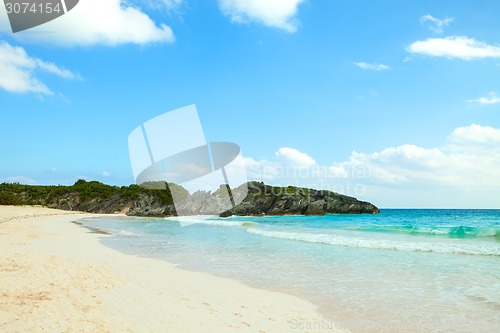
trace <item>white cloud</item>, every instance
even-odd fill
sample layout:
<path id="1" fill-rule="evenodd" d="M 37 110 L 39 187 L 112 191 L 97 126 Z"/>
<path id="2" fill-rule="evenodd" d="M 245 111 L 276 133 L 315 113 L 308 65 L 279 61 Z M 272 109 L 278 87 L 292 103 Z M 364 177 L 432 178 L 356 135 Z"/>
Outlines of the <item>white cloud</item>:
<path id="1" fill-rule="evenodd" d="M 361 197 L 387 207 L 499 207 L 500 203 L 500 151 L 500 129 L 473 124 L 469 126 L 456 128 L 448 137 L 445 143 L 439 147 L 425 148 L 414 145 L 404 145 L 384 149 L 379 152 L 369 153 L 361 153 L 353 152 L 346 162 L 335 163 L 331 164 L 338 169 L 343 169 L 349 176 L 342 182 L 336 179 L 334 183 L 342 192 Z"/>
<path id="2" fill-rule="evenodd" d="M 386 148 L 379 152 L 375 152 L 370 154 L 353 152 L 347 162 L 335 163 L 332 165 L 338 168 L 343 168 L 351 177 L 374 180 L 378 182 L 382 182 L 389 185 L 406 183 L 413 179 L 420 178 L 426 170 L 441 166 L 443 163 L 444 154 L 438 148 L 428 149 L 412 145 L 402 145 L 402 146 Z M 355 169 L 358 175 L 353 174 Z M 362 169 L 361 178 L 359 173 Z"/>
<path id="3" fill-rule="evenodd" d="M 243 157 L 242 159 L 244 166 L 246 169 L 248 178 L 253 180 L 270 181 L 275 181 L 284 178 L 307 174 L 311 175 L 315 172 L 314 169 L 317 165 L 315 161 L 311 156 L 296 149 L 288 147 L 281 147 L 275 154 L 276 158 L 274 161 L 270 161 L 263 159 L 258 161 L 250 157 Z M 337 170 L 331 170 L 330 174 L 338 173 Z"/>
<path id="4" fill-rule="evenodd" d="M 45 84 L 40 81 L 36 74 L 40 71 L 46 72 L 66 79 L 81 79 L 79 75 L 58 66 L 52 63 L 35 58 L 28 55 L 24 48 L 11 45 L 5 42 L 0 42 L 0 87 L 10 92 L 21 93 L 31 92 L 41 94 L 52 95 L 53 93 Z"/>
<path id="5" fill-rule="evenodd" d="M 450 23 L 454 21 L 454 18 L 449 18 L 447 17 L 443 19 L 440 19 L 436 18 L 429 14 L 425 15 L 420 18 L 421 25 L 422 24 L 435 33 L 442 33 L 443 31 L 443 27 L 447 27 Z"/>
<path id="6" fill-rule="evenodd" d="M 354 196 L 374 203 L 382 207 L 500 207 L 500 128 L 472 124 L 454 129 L 444 143 L 438 147 L 426 148 L 410 144 L 387 148 L 371 153 L 352 152 L 351 156 L 345 161 L 323 166 L 316 164 L 307 169 L 292 168 L 287 161 L 283 163 L 251 160 L 252 172 L 248 174 L 250 179 L 265 180 L 275 185 L 292 185 L 326 189 Z M 273 172 L 267 174 L 268 178 L 258 177 L 265 174 L 264 168 Z"/>
<path id="7" fill-rule="evenodd" d="M 315 165 L 316 163 L 314 159 L 311 156 L 296 149 L 287 147 L 281 147 L 275 154 L 277 157 L 283 160 L 289 165 L 293 167 L 302 168 L 309 168 Z"/>
<path id="8" fill-rule="evenodd" d="M 154 42 L 173 42 L 175 38 L 171 28 L 164 24 L 157 25 L 152 19 L 138 8 L 129 5 L 127 1 L 121 0 L 86 0 L 80 2 L 68 13 L 54 20 L 40 26 L 13 35 L 17 38 L 34 42 L 64 45 L 93 45 L 97 44 L 112 45 L 127 44 L 125 43 L 144 44 Z M 0 21 L 6 22 L 0 28 L 6 31 L 10 30 L 4 6 L 0 6 Z"/>
<path id="9" fill-rule="evenodd" d="M 72 72 L 66 69 L 58 67 L 53 63 L 45 62 L 38 59 L 36 59 L 36 64 L 39 69 L 66 79 L 77 79 L 81 80 L 82 79 L 80 75 Z"/>
<path id="10" fill-rule="evenodd" d="M 144 6 L 144 5 L 150 8 L 159 9 L 164 10 L 162 9 L 171 10 L 175 10 L 181 6 L 185 1 L 186 0 L 129 0 L 126 2 L 134 4 L 137 6 Z"/>
<path id="11" fill-rule="evenodd" d="M 102 171 L 101 174 L 102 177 L 108 177 L 112 175 L 110 173 L 106 171 Z"/>
<path id="12" fill-rule="evenodd" d="M 500 58 L 500 47 L 492 45 L 464 36 L 449 36 L 451 37 L 439 38 L 430 38 L 426 40 L 414 42 L 405 49 L 410 53 L 436 57 L 457 58 L 465 60 L 488 58 Z"/>
<path id="13" fill-rule="evenodd" d="M 476 103 L 485 104 L 495 104 L 500 103 L 500 97 L 497 96 L 495 92 L 490 92 L 487 97 L 481 97 L 477 99 L 475 99 L 467 100 L 466 102 Z"/>
<path id="14" fill-rule="evenodd" d="M 256 22 L 269 27 L 273 27 L 283 29 L 289 32 L 295 32 L 297 29 L 297 24 L 294 18 L 298 10 L 298 6 L 305 0 L 275 0 L 271 1 L 267 0 L 219 0 L 219 6 L 221 10 L 225 15 L 229 16 L 232 22 L 243 23 Z"/>
<path id="15" fill-rule="evenodd" d="M 263 181 L 276 179 L 280 174 L 279 170 L 280 166 L 278 163 L 265 160 L 256 161 L 256 160 L 250 157 L 243 157 L 242 160 L 247 173 L 248 178 L 254 180 L 258 180 Z"/>
<path id="16" fill-rule="evenodd" d="M 496 144 L 500 144 L 500 129 L 493 128 L 493 127 L 477 125 L 478 124 L 473 124 L 466 127 L 459 127 L 454 130 L 447 139 L 450 143 L 459 144 L 472 144 L 470 143 L 486 144 L 491 143 Z"/>
<path id="17" fill-rule="evenodd" d="M 354 64 L 358 67 L 364 70 L 368 70 L 379 71 L 389 70 L 391 68 L 387 65 L 381 64 L 371 64 L 364 62 L 355 62 Z"/>

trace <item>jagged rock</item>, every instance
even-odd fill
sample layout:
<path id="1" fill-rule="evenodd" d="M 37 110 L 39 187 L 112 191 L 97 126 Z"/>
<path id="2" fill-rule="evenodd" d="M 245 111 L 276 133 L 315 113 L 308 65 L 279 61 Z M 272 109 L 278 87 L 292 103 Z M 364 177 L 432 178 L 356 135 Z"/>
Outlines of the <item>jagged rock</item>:
<path id="1" fill-rule="evenodd" d="M 248 182 L 248 194 L 244 200 L 238 205 L 231 209 L 219 215 L 225 217 L 233 215 L 240 215 L 244 216 L 249 215 L 257 216 L 262 215 L 292 215 L 296 214 L 309 215 L 342 214 L 358 214 L 362 213 L 375 214 L 379 214 L 379 209 L 371 203 L 360 201 L 355 198 L 324 190 L 318 190 L 295 187 L 275 187 L 267 185 L 261 182 Z M 239 195 L 241 188 L 233 190 L 233 194 Z"/>
<path id="2" fill-rule="evenodd" d="M 145 194 L 140 194 L 138 198 L 132 202 L 132 205 L 126 214 L 130 216 L 149 216 L 158 217 L 171 216 L 175 216 L 175 208 L 173 204 L 165 204 L 156 199 L 154 196 Z"/>
<path id="3" fill-rule="evenodd" d="M 44 205 L 53 208 L 110 214 L 120 212 L 132 216 L 142 216 L 161 217 L 177 215 L 171 194 L 182 200 L 176 203 L 178 208 L 186 215 L 215 215 L 224 211 L 220 216 L 225 217 L 232 215 L 250 215 L 254 216 L 267 215 L 322 215 L 330 213 L 339 214 L 379 213 L 378 208 L 367 202 L 363 202 L 351 197 L 332 192 L 295 187 L 278 187 L 266 185 L 261 182 L 250 182 L 239 187 L 231 190 L 234 201 L 240 203 L 229 210 L 227 196 L 226 185 L 222 185 L 219 190 L 212 193 L 199 191 L 191 195 L 181 186 L 170 183 L 162 189 L 157 187 L 158 184 L 150 183 L 150 188 L 141 188 L 136 185 L 120 188 L 99 183 L 80 180 L 72 186 L 33 186 L 14 184 L 0 184 L 0 205 L 4 201 L 10 203 Z"/>

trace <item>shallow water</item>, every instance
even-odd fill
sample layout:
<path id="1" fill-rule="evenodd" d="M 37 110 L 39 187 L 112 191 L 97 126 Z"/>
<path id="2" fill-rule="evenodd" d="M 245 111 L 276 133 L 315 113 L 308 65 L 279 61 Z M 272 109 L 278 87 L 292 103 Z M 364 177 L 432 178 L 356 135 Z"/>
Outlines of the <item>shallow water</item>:
<path id="1" fill-rule="evenodd" d="M 115 235 L 102 240 L 106 245 L 130 253 L 167 260 L 182 267 L 240 280 L 252 286 L 277 290 L 305 297 L 318 305 L 325 316 L 356 332 L 498 332 L 500 316 L 500 210 L 382 210 L 380 215 L 329 215 L 321 217 L 290 216 L 280 217 L 235 217 L 224 219 L 216 217 L 180 217 L 164 219 L 146 218 L 98 218 L 83 220 L 84 225 Z"/>

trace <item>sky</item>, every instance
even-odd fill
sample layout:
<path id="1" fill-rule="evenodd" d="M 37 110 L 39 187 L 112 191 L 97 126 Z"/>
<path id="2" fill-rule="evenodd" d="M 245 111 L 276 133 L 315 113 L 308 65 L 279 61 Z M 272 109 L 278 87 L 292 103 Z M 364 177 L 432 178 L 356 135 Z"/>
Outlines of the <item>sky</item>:
<path id="1" fill-rule="evenodd" d="M 207 141 L 237 142 L 243 153 L 248 178 L 274 185 L 293 185 L 332 190 L 371 202 L 381 208 L 500 208 L 500 19 L 500 3 L 496 0 L 471 1 L 461 0 L 426 1 L 366 0 L 128 0 L 81 0 L 76 7 L 60 18 L 23 32 L 12 33 L 4 6 L 0 4 L 0 182 L 71 185 L 79 178 L 120 186 L 135 183 L 128 152 L 128 137 L 132 130 L 147 120 L 171 110 L 195 103 Z"/>

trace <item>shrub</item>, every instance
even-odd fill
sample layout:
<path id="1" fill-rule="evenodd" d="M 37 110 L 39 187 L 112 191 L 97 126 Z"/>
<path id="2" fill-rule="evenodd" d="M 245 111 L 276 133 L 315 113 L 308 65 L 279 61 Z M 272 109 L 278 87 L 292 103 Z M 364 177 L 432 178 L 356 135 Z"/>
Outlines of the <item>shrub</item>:
<path id="1" fill-rule="evenodd" d="M 0 205 L 21 205 L 22 203 L 20 199 L 13 194 L 12 193 L 0 192 Z"/>

